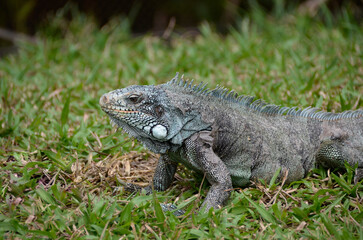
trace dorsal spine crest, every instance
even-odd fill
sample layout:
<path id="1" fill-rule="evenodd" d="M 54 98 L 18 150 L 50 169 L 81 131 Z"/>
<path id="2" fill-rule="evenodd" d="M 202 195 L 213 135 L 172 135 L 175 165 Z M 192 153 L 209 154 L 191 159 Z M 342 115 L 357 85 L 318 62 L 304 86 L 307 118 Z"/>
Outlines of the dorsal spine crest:
<path id="1" fill-rule="evenodd" d="M 308 107 L 304 109 L 293 107 L 282 107 L 278 105 L 268 104 L 263 99 L 255 99 L 255 97 L 247 95 L 239 95 L 233 91 L 218 85 L 215 89 L 210 90 L 207 86 L 207 84 L 202 82 L 198 84 L 193 84 L 194 80 L 184 80 L 183 76 L 179 79 L 179 73 L 176 73 L 176 76 L 166 84 L 171 86 L 175 86 L 191 92 L 196 95 L 211 97 L 225 101 L 227 103 L 234 103 L 253 111 L 271 116 L 277 115 L 278 116 L 292 116 L 308 118 L 327 121 L 334 121 L 342 119 L 347 119 L 363 117 L 363 110 L 359 109 L 354 111 L 350 110 L 338 113 L 319 111 L 319 109 L 314 107 Z"/>

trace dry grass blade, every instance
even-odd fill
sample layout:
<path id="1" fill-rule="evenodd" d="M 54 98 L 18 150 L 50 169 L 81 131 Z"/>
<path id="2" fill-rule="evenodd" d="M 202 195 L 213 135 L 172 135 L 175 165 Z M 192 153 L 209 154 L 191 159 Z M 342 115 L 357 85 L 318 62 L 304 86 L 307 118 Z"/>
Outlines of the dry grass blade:
<path id="1" fill-rule="evenodd" d="M 115 186 L 117 185 L 117 178 L 128 182 L 137 183 L 142 186 L 148 185 L 152 178 L 154 169 L 157 162 L 158 156 L 152 153 L 140 153 L 132 151 L 121 156 L 118 154 L 112 157 L 108 156 L 102 161 L 97 162 L 93 161 L 92 157 L 89 157 L 87 163 L 83 162 L 77 161 L 71 166 L 73 182 L 77 185 L 86 185 L 91 184 L 98 185 L 98 190 L 101 191 L 100 187 Z"/>

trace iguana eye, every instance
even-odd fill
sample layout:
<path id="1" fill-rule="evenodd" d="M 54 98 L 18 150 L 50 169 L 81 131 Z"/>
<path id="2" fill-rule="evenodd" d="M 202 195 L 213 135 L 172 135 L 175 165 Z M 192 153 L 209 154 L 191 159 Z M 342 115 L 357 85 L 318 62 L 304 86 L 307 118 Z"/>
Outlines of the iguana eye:
<path id="1" fill-rule="evenodd" d="M 141 95 L 134 94 L 130 94 L 132 95 L 128 96 L 128 100 L 132 103 L 135 104 L 141 102 L 143 99 Z"/>

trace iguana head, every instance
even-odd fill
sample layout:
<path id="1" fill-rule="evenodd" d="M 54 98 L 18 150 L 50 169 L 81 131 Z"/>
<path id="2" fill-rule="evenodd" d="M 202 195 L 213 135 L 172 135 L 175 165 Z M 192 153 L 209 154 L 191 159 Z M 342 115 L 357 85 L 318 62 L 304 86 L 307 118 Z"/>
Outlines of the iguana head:
<path id="1" fill-rule="evenodd" d="M 108 114 L 112 122 L 133 137 L 144 143 L 145 146 L 154 152 L 163 153 L 170 149 L 179 147 L 185 139 L 194 133 L 199 130 L 199 126 L 205 128 L 204 124 L 200 124 L 200 117 L 196 114 L 192 112 L 185 113 L 172 104 L 161 84 L 158 86 L 130 86 L 125 88 L 112 91 L 103 95 L 99 100 L 102 110 Z"/>

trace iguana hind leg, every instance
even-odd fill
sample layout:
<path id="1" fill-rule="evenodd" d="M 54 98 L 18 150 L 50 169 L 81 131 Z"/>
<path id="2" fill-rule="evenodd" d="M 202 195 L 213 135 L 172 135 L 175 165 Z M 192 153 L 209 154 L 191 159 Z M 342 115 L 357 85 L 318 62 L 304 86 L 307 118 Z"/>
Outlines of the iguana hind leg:
<path id="1" fill-rule="evenodd" d="M 329 140 L 331 139 L 322 141 L 316 155 L 316 163 L 326 168 L 339 169 L 344 169 L 344 163 L 347 162 L 350 166 L 354 167 L 358 162 L 358 166 L 355 171 L 354 184 L 363 179 L 363 153 L 358 149 L 354 148 L 350 146 L 340 139 L 336 140 Z"/>
<path id="2" fill-rule="evenodd" d="M 331 140 L 324 140 L 326 141 L 322 141 L 319 149 L 316 155 L 316 163 L 326 168 L 332 168 L 339 169 L 344 168 L 344 163 L 346 159 L 346 158 L 343 154 L 341 147 L 341 144 L 335 142 Z"/>

